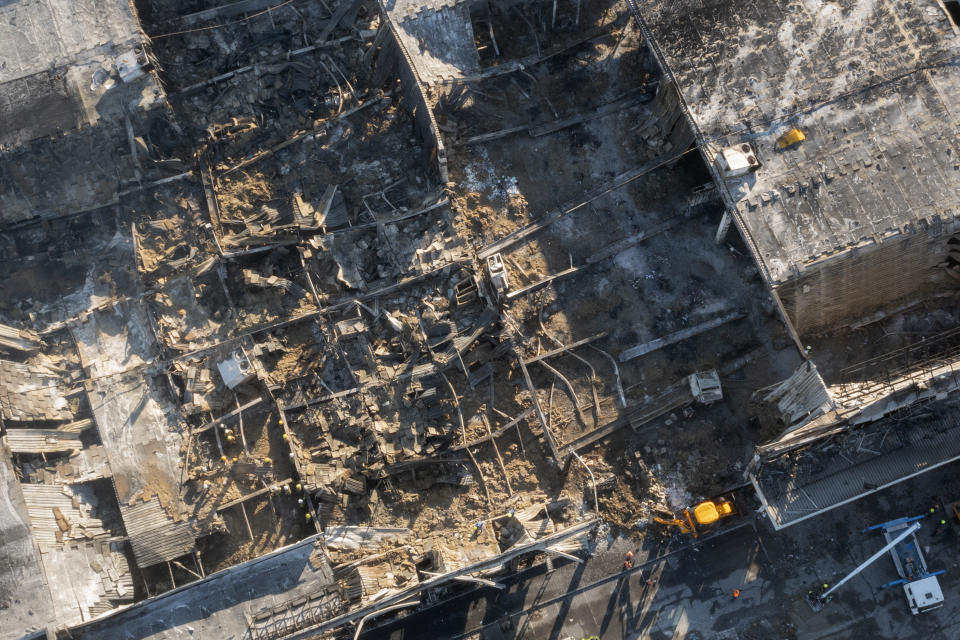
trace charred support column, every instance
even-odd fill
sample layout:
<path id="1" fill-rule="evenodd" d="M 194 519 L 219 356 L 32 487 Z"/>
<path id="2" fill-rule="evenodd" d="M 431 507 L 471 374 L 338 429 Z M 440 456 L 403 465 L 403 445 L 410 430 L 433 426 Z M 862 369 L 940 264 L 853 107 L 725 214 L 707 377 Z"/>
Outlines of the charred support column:
<path id="1" fill-rule="evenodd" d="M 725 210 L 716 234 L 716 243 L 718 244 L 723 243 L 725 239 L 733 220 L 732 216 L 729 211 Z"/>
<path id="2" fill-rule="evenodd" d="M 561 457 L 559 453 L 555 439 L 551 431 L 546 418 L 541 409 L 536 391 L 523 358 L 516 345 L 513 341 L 513 348 L 514 354 L 519 364 L 529 394 L 531 398 L 534 410 L 540 422 L 544 432 L 544 437 L 548 444 L 551 456 L 555 464 L 559 465 Z"/>

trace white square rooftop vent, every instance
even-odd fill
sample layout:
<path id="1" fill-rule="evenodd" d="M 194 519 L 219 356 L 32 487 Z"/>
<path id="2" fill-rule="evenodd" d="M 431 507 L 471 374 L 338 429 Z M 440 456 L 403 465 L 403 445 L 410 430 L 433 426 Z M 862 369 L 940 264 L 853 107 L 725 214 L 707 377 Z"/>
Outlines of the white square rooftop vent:
<path id="1" fill-rule="evenodd" d="M 716 166 L 721 175 L 725 179 L 739 177 L 757 170 L 760 166 L 757 156 L 750 144 L 743 143 L 722 149 L 716 156 L 715 161 Z"/>
<path id="2" fill-rule="evenodd" d="M 238 386 L 250 380 L 254 377 L 254 372 L 250 362 L 246 355 L 241 350 L 236 350 L 226 359 L 217 364 L 221 376 L 226 386 L 231 389 L 235 389 Z"/>

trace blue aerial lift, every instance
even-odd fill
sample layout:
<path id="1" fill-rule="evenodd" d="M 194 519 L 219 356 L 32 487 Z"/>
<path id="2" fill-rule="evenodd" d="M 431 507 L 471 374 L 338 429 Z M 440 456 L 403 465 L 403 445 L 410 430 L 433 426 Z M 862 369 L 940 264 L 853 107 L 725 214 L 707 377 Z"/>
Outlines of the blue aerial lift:
<path id="1" fill-rule="evenodd" d="M 922 527 L 918 521 L 928 516 L 924 515 L 901 518 L 871 526 L 861 532 L 882 531 L 887 544 L 832 587 L 823 593 L 809 597 L 808 602 L 815 611 L 821 610 L 824 604 L 829 601 L 832 593 L 890 550 L 896 568 L 900 578 L 881 585 L 881 589 L 899 585 L 903 585 L 909 606 L 914 615 L 941 607 L 944 599 L 937 577 L 945 573 L 944 569 L 930 573 L 916 537 L 916 531 Z"/>
<path id="2" fill-rule="evenodd" d="M 910 609 L 914 615 L 937 608 L 943 605 L 944 598 L 937 577 L 945 573 L 945 570 L 930 572 L 915 533 L 920 526 L 918 521 L 928 516 L 923 515 L 894 520 L 869 527 L 864 532 L 880 530 L 889 544 L 895 539 L 899 540 L 890 550 L 900 578 L 881 585 L 882 589 L 899 585 L 903 585 Z M 909 529 L 909 533 L 905 538 L 901 534 Z"/>

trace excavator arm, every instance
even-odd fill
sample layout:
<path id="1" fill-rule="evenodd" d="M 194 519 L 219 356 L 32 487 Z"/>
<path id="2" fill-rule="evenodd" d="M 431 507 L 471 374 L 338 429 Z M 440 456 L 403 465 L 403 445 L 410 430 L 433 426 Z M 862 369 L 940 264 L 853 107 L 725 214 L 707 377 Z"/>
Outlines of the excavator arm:
<path id="1" fill-rule="evenodd" d="M 698 537 L 698 532 L 691 516 L 689 509 L 684 509 L 683 514 L 686 520 L 678 518 L 668 519 L 654 516 L 653 520 L 658 523 L 669 526 L 677 526 L 683 534 L 692 534 L 695 538 Z"/>

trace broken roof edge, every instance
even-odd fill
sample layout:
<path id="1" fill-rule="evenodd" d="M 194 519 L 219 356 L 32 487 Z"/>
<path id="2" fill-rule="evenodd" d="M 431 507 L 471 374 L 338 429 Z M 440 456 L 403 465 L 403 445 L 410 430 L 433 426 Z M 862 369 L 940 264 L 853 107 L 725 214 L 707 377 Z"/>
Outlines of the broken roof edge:
<path id="1" fill-rule="evenodd" d="M 960 459 L 960 449 L 950 453 L 941 461 L 923 447 L 931 448 L 919 441 L 880 455 L 877 460 L 892 460 L 894 455 L 905 456 L 911 449 L 917 452 L 913 471 L 883 482 L 867 483 L 862 490 L 821 508 L 806 492 L 804 488 L 824 483 L 826 479 L 815 479 L 791 490 L 795 494 L 801 495 L 814 506 L 809 512 L 797 518 L 787 520 L 788 513 L 780 508 L 784 505 L 779 499 L 774 503 L 763 490 L 764 464 L 799 450 L 801 455 L 806 447 L 841 433 L 883 424 L 891 412 L 924 402 L 947 400 L 956 397 L 960 381 L 956 378 L 953 368 L 948 365 L 941 375 L 896 389 L 866 405 L 845 412 L 842 408 L 822 415 L 773 441 L 757 447 L 746 473 L 760 500 L 764 511 L 775 528 L 779 530 L 882 490 L 936 468 Z M 933 444 L 932 451 L 943 454 L 949 441 L 940 436 L 941 442 Z M 850 470 L 859 467 L 866 463 L 850 463 Z M 944 383 L 945 387 L 937 388 L 937 382 Z M 840 472 L 832 472 L 827 478 Z M 886 465 L 892 469 L 896 465 Z"/>
<path id="2" fill-rule="evenodd" d="M 333 630 L 360 619 L 376 611 L 408 600 L 431 588 L 440 586 L 444 583 L 462 576 L 498 568 L 510 560 L 530 552 L 542 551 L 576 535 L 583 535 L 590 531 L 600 520 L 592 516 L 583 521 L 548 536 L 519 547 L 515 546 L 491 558 L 436 576 L 382 599 L 318 624 L 308 627 L 288 636 L 286 640 L 306 640 L 317 637 L 325 632 Z"/>
<path id="3" fill-rule="evenodd" d="M 836 262 L 848 259 L 850 256 L 882 249 L 886 245 L 919 233 L 934 230 L 933 236 L 948 235 L 960 229 L 960 209 L 955 213 L 950 210 L 940 212 L 906 221 L 900 226 L 890 226 L 882 234 L 876 235 L 865 234 L 856 239 L 843 243 L 836 243 L 829 249 L 805 258 L 791 260 L 776 270 L 782 276 L 775 276 L 772 266 L 766 263 L 764 272 L 774 290 L 798 280 Z M 741 215 L 740 209 L 737 205 L 737 218 Z M 744 203 L 741 199 L 737 204 Z"/>
<path id="4" fill-rule="evenodd" d="M 919 469 L 912 473 L 900 477 L 885 483 L 865 489 L 861 492 L 830 505 L 825 506 L 799 517 L 785 522 L 777 516 L 776 510 L 772 507 L 761 487 L 758 477 L 759 472 L 748 471 L 747 475 L 761 503 L 763 511 L 771 523 L 775 530 L 781 530 L 868 496 L 885 490 L 896 485 L 948 464 L 960 460 L 959 454 Z M 798 488 L 803 492 L 803 487 Z"/>
<path id="5" fill-rule="evenodd" d="M 403 58 L 402 62 L 398 64 L 401 85 L 406 84 L 413 84 L 412 90 L 416 93 L 413 97 L 415 104 L 412 109 L 416 127 L 419 133 L 424 136 L 433 147 L 430 159 L 436 161 L 441 184 L 446 184 L 450 181 L 447 163 L 447 153 L 439 127 L 427 97 L 426 86 L 417 71 L 412 57 L 404 45 L 395 23 L 391 18 L 383 0 L 378 0 L 378 4 L 384 24 L 389 31 L 392 41 Z M 403 75 L 408 75 L 406 83 Z"/>
<path id="6" fill-rule="evenodd" d="M 184 592 L 204 586 L 216 581 L 223 579 L 261 563 L 270 561 L 279 556 L 306 545 L 313 545 L 321 548 L 317 543 L 323 538 L 323 533 L 317 533 L 297 542 L 284 546 L 254 558 L 207 575 L 203 578 L 128 605 L 123 605 L 76 625 L 67 628 L 70 632 L 83 630 L 91 626 L 105 622 L 112 618 L 129 612 L 151 607 L 158 603 L 172 598 Z M 329 558 L 324 550 L 324 557 L 329 565 Z"/>
<path id="7" fill-rule="evenodd" d="M 882 387 L 885 393 L 857 396 L 852 402 L 844 396 L 845 390 L 842 386 L 834 385 L 827 387 L 827 392 L 835 408 L 819 414 L 806 421 L 786 430 L 777 438 L 756 447 L 754 460 L 750 465 L 758 467 L 764 462 L 843 431 L 880 422 L 895 411 L 925 402 L 941 400 L 958 394 L 960 383 L 956 373 L 960 368 L 960 359 L 952 359 L 932 369 L 921 363 L 897 379 Z M 929 375 L 922 380 L 911 373 L 917 370 L 929 371 Z M 855 385 L 847 385 L 852 387 L 852 393 L 856 392 Z"/>
<path id="8" fill-rule="evenodd" d="M 756 240 L 751 233 L 717 168 L 709 156 L 709 149 L 705 136 L 693 117 L 688 104 L 676 81 L 676 77 L 648 26 L 642 16 L 636 0 L 626 0 L 631 13 L 641 32 L 644 42 L 656 61 L 658 66 L 668 82 L 659 84 L 657 90 L 672 90 L 677 93 L 678 105 L 685 121 L 693 133 L 697 148 L 707 170 L 724 205 L 726 215 L 730 216 L 760 273 L 765 286 L 776 306 L 779 315 L 795 345 L 802 355 L 807 352 L 795 326 L 774 287 L 769 268 L 763 258 Z"/>
<path id="9" fill-rule="evenodd" d="M 664 90 L 672 90 L 676 92 L 678 105 L 686 123 L 693 133 L 698 151 L 724 204 L 726 213 L 731 216 L 761 273 L 763 280 L 772 291 L 770 273 L 767 265 L 763 260 L 756 241 L 752 236 L 737 207 L 737 202 L 730 193 L 723 179 L 710 156 L 710 145 L 692 114 L 688 103 L 677 82 L 676 77 L 667 59 L 642 15 L 636 0 L 626 0 L 631 13 L 641 32 L 644 42 L 656 61 L 667 82 L 659 83 L 657 91 Z M 800 340 L 778 298 L 774 295 L 782 316 L 798 346 L 802 347 Z"/>
<path id="10" fill-rule="evenodd" d="M 413 0 L 409 1 L 399 0 L 393 0 L 390 4 L 390 11 L 395 14 L 403 22 L 419 18 L 423 14 L 429 12 L 436 12 L 466 4 L 471 4 L 475 0 Z M 396 8 L 399 3 L 400 8 Z"/>

